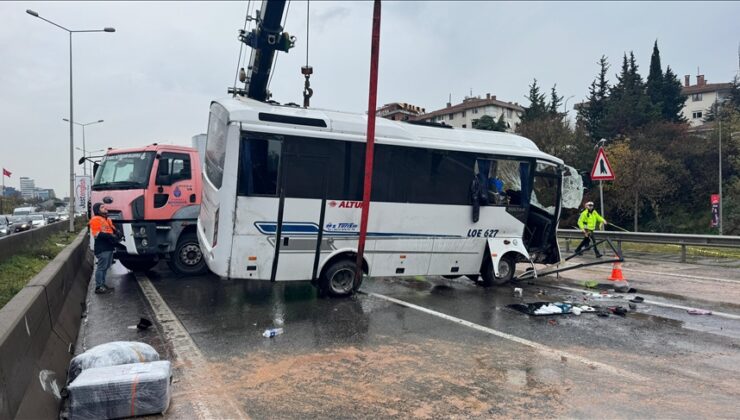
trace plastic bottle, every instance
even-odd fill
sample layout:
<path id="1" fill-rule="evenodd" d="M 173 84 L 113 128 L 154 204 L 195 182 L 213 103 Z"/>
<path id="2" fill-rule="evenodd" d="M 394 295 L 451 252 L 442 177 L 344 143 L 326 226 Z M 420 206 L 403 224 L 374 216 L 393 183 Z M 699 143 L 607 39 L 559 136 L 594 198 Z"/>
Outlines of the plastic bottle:
<path id="1" fill-rule="evenodd" d="M 266 338 L 270 338 L 279 335 L 283 333 L 283 328 L 271 328 L 273 329 L 268 329 L 264 331 L 262 335 Z"/>

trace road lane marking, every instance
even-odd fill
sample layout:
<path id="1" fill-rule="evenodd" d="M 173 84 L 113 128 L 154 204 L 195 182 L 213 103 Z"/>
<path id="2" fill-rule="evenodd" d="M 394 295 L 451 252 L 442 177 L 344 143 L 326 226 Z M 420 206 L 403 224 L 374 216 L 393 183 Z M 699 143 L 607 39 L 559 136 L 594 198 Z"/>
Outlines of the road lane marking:
<path id="1" fill-rule="evenodd" d="M 647 274 L 660 275 L 685 278 L 696 280 L 712 281 L 735 284 L 740 283 L 740 280 L 724 279 L 711 277 L 707 277 L 685 274 L 681 274 L 669 272 L 659 272 L 636 269 L 632 268 L 628 268 L 623 266 L 621 270 L 626 271 Z M 584 268 L 584 271 L 590 271 L 603 272 L 608 273 L 610 269 Z"/>
<path id="2" fill-rule="evenodd" d="M 686 310 L 695 309 L 703 309 L 696 307 L 691 307 L 666 303 L 645 299 L 642 303 L 671 308 L 678 309 Z M 740 320 L 740 315 L 738 315 L 722 312 L 706 309 L 712 312 L 712 315 L 726 318 L 736 320 Z M 585 293 L 593 293 L 593 292 L 581 289 L 564 286 L 550 285 L 543 285 L 541 286 L 556 288 L 564 290 Z"/>
<path id="3" fill-rule="evenodd" d="M 560 360 L 564 358 L 582 363 L 592 368 L 602 370 L 620 376 L 635 380 L 642 381 L 647 379 L 634 373 L 599 362 L 591 360 L 581 356 L 552 348 L 542 344 L 477 324 L 452 316 L 401 300 L 387 296 L 375 293 L 361 292 L 371 296 L 384 300 L 440 318 L 466 326 L 475 330 L 489 334 L 524 345 L 534 349 L 544 354 Z"/>
<path id="4" fill-rule="evenodd" d="M 221 397 L 221 403 L 229 407 L 222 406 L 216 407 L 198 397 L 202 395 L 199 390 L 206 384 L 200 382 L 206 381 L 210 375 L 206 372 L 202 374 L 197 374 L 198 369 L 203 369 L 208 363 L 200 350 L 186 329 L 161 296 L 146 275 L 135 274 L 138 283 L 154 314 L 162 328 L 166 339 L 171 345 L 176 359 L 186 367 L 184 376 L 179 382 L 184 384 L 188 402 L 193 406 L 197 418 L 203 419 L 226 418 L 249 418 L 232 398 Z"/>

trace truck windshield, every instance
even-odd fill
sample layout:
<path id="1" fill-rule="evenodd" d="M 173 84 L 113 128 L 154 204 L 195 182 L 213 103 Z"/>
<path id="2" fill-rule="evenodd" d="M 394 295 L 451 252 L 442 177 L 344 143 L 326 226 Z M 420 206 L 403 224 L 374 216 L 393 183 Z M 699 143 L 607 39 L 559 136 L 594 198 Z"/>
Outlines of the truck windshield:
<path id="1" fill-rule="evenodd" d="M 139 152 L 135 153 L 129 153 L 115 154 L 106 156 L 97 172 L 92 186 L 92 190 L 130 189 L 141 189 L 146 188 L 155 154 L 154 152 Z"/>

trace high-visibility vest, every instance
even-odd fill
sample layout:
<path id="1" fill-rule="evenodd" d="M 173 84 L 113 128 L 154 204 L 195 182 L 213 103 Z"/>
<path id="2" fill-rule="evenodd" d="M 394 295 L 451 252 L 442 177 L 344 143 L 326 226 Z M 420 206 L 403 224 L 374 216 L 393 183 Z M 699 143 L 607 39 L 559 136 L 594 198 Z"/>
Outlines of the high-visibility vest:
<path id="1" fill-rule="evenodd" d="M 89 224 L 92 236 L 94 239 L 101 232 L 113 234 L 115 230 L 114 226 L 111 220 L 107 218 L 100 216 L 93 216 L 90 221 Z"/>
<path id="2" fill-rule="evenodd" d="M 588 208 L 581 213 L 581 214 L 578 220 L 578 225 L 581 230 L 585 228 L 592 231 L 597 229 L 596 228 L 597 223 L 602 223 L 606 220 L 600 216 L 596 210 L 594 210 L 589 213 Z"/>

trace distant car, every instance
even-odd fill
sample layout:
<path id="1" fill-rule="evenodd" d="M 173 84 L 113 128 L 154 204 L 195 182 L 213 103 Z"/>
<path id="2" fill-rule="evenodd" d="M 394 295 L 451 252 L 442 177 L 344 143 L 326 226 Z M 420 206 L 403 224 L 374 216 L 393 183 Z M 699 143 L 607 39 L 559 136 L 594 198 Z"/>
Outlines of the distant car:
<path id="1" fill-rule="evenodd" d="M 48 224 L 54 223 L 60 220 L 58 215 L 54 212 L 44 212 L 43 214 L 46 219 Z"/>
<path id="2" fill-rule="evenodd" d="M 67 221 L 69 218 L 69 217 L 68 213 L 60 212 L 62 213 L 57 213 L 59 220 L 63 221 Z"/>
<path id="3" fill-rule="evenodd" d="M 9 219 L 4 216 L 0 216 L 0 237 L 6 236 L 11 234 L 11 228 Z"/>
<path id="4" fill-rule="evenodd" d="M 11 233 L 17 233 L 27 231 L 32 229 L 32 225 L 30 221 L 27 216 L 9 216 L 8 218 L 11 223 L 10 227 Z"/>
<path id="5" fill-rule="evenodd" d="M 35 228 L 42 227 L 47 225 L 47 220 L 43 214 L 29 214 L 28 217 L 32 223 L 32 227 Z"/>

